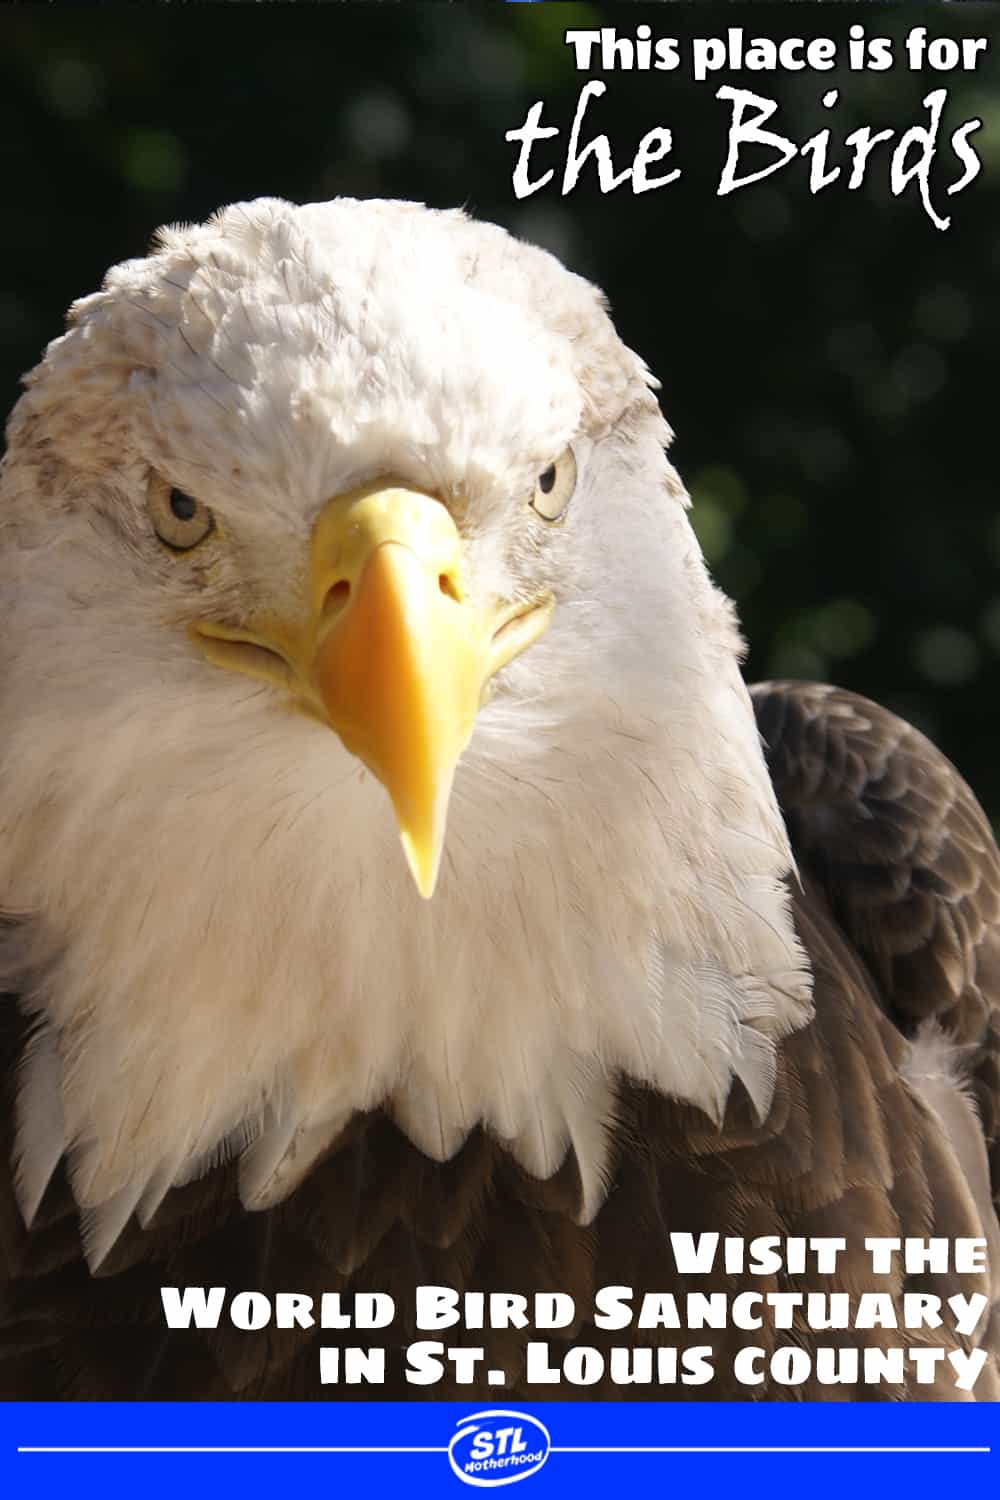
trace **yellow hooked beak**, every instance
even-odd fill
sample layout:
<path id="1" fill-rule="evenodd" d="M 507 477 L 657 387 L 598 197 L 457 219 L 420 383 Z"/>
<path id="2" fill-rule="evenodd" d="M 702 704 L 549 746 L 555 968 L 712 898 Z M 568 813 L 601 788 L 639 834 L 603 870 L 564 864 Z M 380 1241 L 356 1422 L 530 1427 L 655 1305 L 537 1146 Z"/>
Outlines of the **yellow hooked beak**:
<path id="1" fill-rule="evenodd" d="M 391 796 L 409 866 L 421 896 L 432 896 L 441 858 L 449 796 L 456 765 L 472 734 L 476 715 L 491 676 L 543 633 L 554 607 L 551 594 L 527 602 L 478 605 L 467 599 L 463 578 L 461 537 L 447 509 L 439 500 L 407 488 L 374 484 L 331 499 L 319 517 L 312 536 L 306 598 L 292 618 L 262 617 L 244 631 L 201 620 L 193 629 L 194 640 L 211 661 L 292 689 L 336 730 L 344 745 L 376 775 Z"/>

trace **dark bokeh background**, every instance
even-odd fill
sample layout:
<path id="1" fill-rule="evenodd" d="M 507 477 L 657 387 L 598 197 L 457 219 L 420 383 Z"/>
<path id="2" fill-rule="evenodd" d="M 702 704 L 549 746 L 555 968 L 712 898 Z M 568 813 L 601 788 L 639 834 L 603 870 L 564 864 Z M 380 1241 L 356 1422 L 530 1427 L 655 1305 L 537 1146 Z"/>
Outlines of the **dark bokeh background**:
<path id="1" fill-rule="evenodd" d="M 663 379 L 663 406 L 677 433 L 675 457 L 694 494 L 696 525 L 719 581 L 737 599 L 752 649 L 748 673 L 829 678 L 887 702 L 931 732 L 974 783 L 994 820 L 1000 820 L 1000 522 L 997 504 L 997 370 L 1000 322 L 1000 9 L 988 6 L 546 6 L 409 7 L 8 8 L 0 12 L 0 151 L 4 212 L 0 249 L 0 403 L 13 404 L 18 374 L 33 363 L 73 297 L 94 289 L 109 263 L 143 252 L 157 223 L 202 218 L 225 201 L 268 193 L 301 200 L 344 194 L 406 196 L 442 206 L 460 204 L 545 244 L 606 287 L 621 331 Z M 739 75 L 696 86 L 684 73 L 616 74 L 590 116 L 629 161 L 640 137 L 656 123 L 673 127 L 681 182 L 636 199 L 626 187 L 602 199 L 592 175 L 567 199 L 551 188 L 518 204 L 509 186 L 515 151 L 503 138 L 538 97 L 566 136 L 581 81 L 561 37 L 567 24 L 616 24 L 626 32 L 645 19 L 660 33 L 688 37 L 743 23 L 749 34 L 845 34 L 852 21 L 897 38 L 920 22 L 939 34 L 990 35 L 992 53 L 974 74 Z M 945 84 L 951 93 L 932 191 L 953 225 L 942 234 L 927 219 L 914 188 L 892 198 L 883 147 L 857 193 L 839 183 L 811 198 L 802 161 L 724 200 L 714 197 L 729 114 L 713 93 L 726 80 L 781 100 L 774 126 L 799 142 L 831 125 L 836 146 L 858 124 L 903 129 L 926 119 L 922 95 Z M 959 174 L 946 135 L 974 114 L 985 120 L 976 140 L 985 174 L 957 198 L 943 191 Z M 839 106 L 824 111 L 819 99 L 834 84 L 843 88 Z"/>

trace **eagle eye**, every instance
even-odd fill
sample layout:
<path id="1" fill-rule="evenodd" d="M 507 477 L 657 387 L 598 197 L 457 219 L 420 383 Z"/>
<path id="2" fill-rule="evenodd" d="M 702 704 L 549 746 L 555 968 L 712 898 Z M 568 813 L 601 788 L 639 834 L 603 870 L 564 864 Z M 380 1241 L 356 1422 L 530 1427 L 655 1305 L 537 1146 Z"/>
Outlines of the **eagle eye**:
<path id="1" fill-rule="evenodd" d="M 558 460 L 540 473 L 536 480 L 531 501 L 532 508 L 540 518 L 551 524 L 562 520 L 574 493 L 577 477 L 576 463 L 571 449 L 567 448 Z"/>
<path id="2" fill-rule="evenodd" d="M 147 507 L 157 538 L 171 551 L 180 552 L 190 551 L 206 539 L 214 529 L 214 518 L 209 508 L 185 492 L 171 485 L 154 471 L 150 476 L 147 497 Z"/>

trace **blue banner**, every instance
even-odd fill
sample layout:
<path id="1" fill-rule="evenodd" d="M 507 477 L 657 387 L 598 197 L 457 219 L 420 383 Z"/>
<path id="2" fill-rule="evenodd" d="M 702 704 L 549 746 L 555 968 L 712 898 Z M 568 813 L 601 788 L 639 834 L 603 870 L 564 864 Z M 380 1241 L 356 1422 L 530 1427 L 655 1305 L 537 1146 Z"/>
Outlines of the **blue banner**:
<path id="1" fill-rule="evenodd" d="M 607 1496 L 612 1486 L 651 1485 L 657 1496 L 674 1490 L 770 1500 L 788 1486 L 818 1494 L 897 1493 L 911 1500 L 944 1492 L 997 1494 L 1000 1406 L 987 1404 L 619 1404 L 533 1403 L 515 1406 L 497 1403 L 329 1404 L 12 1404 L 0 1409 L 0 1494 L 22 1497 L 52 1494 L 143 1497 L 214 1495 L 233 1486 L 241 1496 L 273 1496 L 276 1486 L 293 1485 L 297 1496 L 304 1492 L 455 1495 L 518 1483 L 526 1496 Z"/>

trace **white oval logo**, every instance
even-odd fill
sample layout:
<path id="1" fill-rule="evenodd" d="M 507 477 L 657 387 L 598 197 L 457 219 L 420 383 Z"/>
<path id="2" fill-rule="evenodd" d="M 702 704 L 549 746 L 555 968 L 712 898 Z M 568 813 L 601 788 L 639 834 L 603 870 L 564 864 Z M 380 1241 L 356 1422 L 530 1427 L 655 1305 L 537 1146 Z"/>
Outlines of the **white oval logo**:
<path id="1" fill-rule="evenodd" d="M 536 1418 L 518 1411 L 494 1409 L 475 1413 L 462 1420 L 448 1447 L 448 1458 L 453 1471 L 462 1482 L 481 1487 L 491 1487 L 513 1483 L 537 1473 L 548 1457 L 551 1446 L 548 1430 Z"/>

